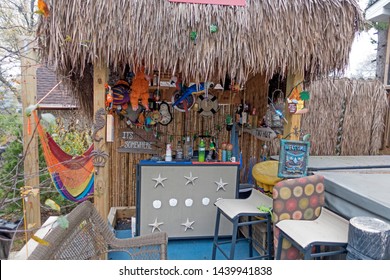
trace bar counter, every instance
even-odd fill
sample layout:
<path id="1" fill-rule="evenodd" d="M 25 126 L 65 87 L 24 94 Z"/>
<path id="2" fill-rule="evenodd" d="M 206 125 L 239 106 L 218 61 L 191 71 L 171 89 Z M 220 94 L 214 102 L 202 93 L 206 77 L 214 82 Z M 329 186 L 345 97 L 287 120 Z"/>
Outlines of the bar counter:
<path id="1" fill-rule="evenodd" d="M 239 163 L 225 162 L 214 162 L 170 161 L 172 162 L 143 160 L 137 165 L 137 218 L 136 235 L 142 235 L 158 231 L 166 231 L 170 238 L 178 239 L 185 238 L 208 238 L 214 235 L 216 213 L 215 200 L 222 198 L 237 198 L 239 181 Z M 220 229 L 220 234 L 228 236 L 232 233 L 231 223 L 223 219 Z"/>

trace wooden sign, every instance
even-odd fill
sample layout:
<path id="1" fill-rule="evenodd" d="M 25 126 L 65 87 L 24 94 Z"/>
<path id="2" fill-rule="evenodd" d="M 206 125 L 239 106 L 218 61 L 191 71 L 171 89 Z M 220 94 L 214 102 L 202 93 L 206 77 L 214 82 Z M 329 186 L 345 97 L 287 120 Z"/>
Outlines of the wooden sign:
<path id="1" fill-rule="evenodd" d="M 246 0 L 168 0 L 171 2 L 194 3 L 199 4 L 211 4 L 220 5 L 239 6 L 245 6 L 246 4 Z"/>
<path id="2" fill-rule="evenodd" d="M 118 152 L 127 153 L 137 153 L 156 154 L 158 153 L 157 148 L 155 144 L 156 140 L 152 131 L 148 132 L 143 129 L 141 129 L 133 128 L 135 129 L 128 128 L 119 130 L 121 140 L 121 146 L 118 148 Z"/>
<path id="3" fill-rule="evenodd" d="M 307 168 L 309 152 L 310 144 L 309 142 L 301 141 L 296 141 L 281 139 L 280 144 L 279 169 L 278 167 L 278 177 L 285 178 L 293 178 L 302 177 L 307 175 Z"/>
<path id="4" fill-rule="evenodd" d="M 270 141 L 275 138 L 276 138 L 277 135 L 276 134 L 271 128 L 267 127 L 259 127 L 261 128 L 257 128 L 250 130 L 250 133 L 255 137 L 263 141 Z"/>

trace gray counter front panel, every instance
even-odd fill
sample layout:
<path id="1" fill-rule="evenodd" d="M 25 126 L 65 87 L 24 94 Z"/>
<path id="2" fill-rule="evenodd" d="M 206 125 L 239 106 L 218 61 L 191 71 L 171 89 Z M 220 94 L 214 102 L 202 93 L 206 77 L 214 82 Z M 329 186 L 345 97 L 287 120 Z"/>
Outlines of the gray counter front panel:
<path id="1" fill-rule="evenodd" d="M 220 166 L 208 165 L 200 166 L 198 165 L 168 166 L 159 165 L 161 166 L 139 166 L 140 179 L 137 192 L 138 217 L 137 222 L 138 235 L 148 234 L 159 230 L 167 232 L 170 238 L 212 237 L 214 232 L 216 213 L 215 201 L 220 198 L 236 198 L 237 192 L 237 184 L 238 166 Z M 224 217 L 221 217 L 220 235 L 232 235 L 232 230 L 231 223 L 227 221 Z"/>

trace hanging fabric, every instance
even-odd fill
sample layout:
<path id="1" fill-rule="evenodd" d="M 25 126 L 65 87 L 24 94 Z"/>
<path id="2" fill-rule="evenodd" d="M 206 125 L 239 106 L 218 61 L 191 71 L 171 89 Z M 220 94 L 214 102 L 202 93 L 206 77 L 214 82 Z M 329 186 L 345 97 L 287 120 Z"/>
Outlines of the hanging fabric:
<path id="1" fill-rule="evenodd" d="M 42 146 L 44 157 L 52 180 L 59 193 L 66 199 L 76 202 L 84 201 L 92 195 L 94 190 L 94 173 L 93 158 L 90 153 L 94 150 L 93 145 L 83 154 L 79 156 L 72 156 L 63 151 L 59 145 L 54 140 L 49 133 L 47 133 L 41 125 L 36 111 L 33 112 L 37 126 L 38 133 Z"/>

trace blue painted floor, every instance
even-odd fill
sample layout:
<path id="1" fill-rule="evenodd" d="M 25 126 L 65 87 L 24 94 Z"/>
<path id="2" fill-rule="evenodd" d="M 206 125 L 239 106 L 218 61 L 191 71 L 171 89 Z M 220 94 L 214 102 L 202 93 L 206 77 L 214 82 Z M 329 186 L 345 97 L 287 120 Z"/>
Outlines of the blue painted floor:
<path id="1" fill-rule="evenodd" d="M 168 240 L 168 260 L 211 260 L 211 258 L 213 247 L 213 241 L 212 237 L 207 239 L 188 239 Z M 240 260 L 245 259 L 249 257 L 249 247 L 248 242 L 244 240 L 237 243 L 235 253 L 235 259 Z M 127 253 L 119 252 L 110 252 L 108 255 L 108 259 L 113 260 L 125 260 L 129 258 Z M 131 230 L 116 230 L 114 235 L 118 238 L 127 238 L 131 237 Z M 229 254 L 230 248 L 230 243 L 226 244 L 223 244 L 222 247 L 226 254 Z M 217 251 L 216 260 L 222 260 L 226 259 L 218 249 Z M 253 250 L 254 256 L 258 256 L 257 250 Z M 223 241 L 221 238 L 219 242 Z"/>
<path id="2" fill-rule="evenodd" d="M 213 239 L 196 239 L 194 240 L 168 240 L 168 260 L 211 260 L 212 253 Z M 241 241 L 236 244 L 235 255 L 235 259 L 245 259 L 249 257 L 249 246 L 247 241 Z M 221 251 L 217 250 L 216 260 L 222 260 L 227 259 L 219 252 Z M 229 254 L 230 248 L 230 244 L 221 245 L 226 253 Z M 254 256 L 257 256 L 259 254 L 253 249 Z"/>
<path id="3" fill-rule="evenodd" d="M 168 260 L 211 260 L 212 252 L 213 241 L 210 237 L 209 239 L 191 239 L 169 240 L 167 249 L 168 255 Z M 249 257 L 249 247 L 248 242 L 244 240 L 237 243 L 235 251 L 235 259 L 241 260 Z M 115 260 L 123 260 L 128 259 L 128 254 L 121 252 L 110 252 L 108 255 L 108 259 Z M 127 238 L 131 237 L 131 230 L 116 230 L 115 234 L 117 238 Z M 216 260 L 222 260 L 227 259 L 219 252 L 221 251 L 217 250 Z M 228 244 L 223 244 L 222 247 L 227 254 L 229 254 L 230 247 L 230 243 Z M 258 256 L 257 250 L 253 250 L 254 256 Z M 223 242 L 223 239 L 218 240 Z"/>

